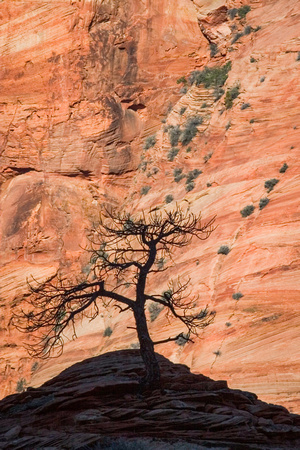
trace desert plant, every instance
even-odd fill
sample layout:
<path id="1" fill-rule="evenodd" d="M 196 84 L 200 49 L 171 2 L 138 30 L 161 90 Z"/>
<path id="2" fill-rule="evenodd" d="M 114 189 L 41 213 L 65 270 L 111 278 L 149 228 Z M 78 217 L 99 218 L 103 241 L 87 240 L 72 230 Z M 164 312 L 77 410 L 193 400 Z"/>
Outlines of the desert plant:
<path id="1" fill-rule="evenodd" d="M 286 164 L 285 162 L 279 170 L 280 173 L 285 173 L 288 168 L 287 162 Z"/>
<path id="2" fill-rule="evenodd" d="M 248 35 L 250 34 L 252 30 L 251 26 L 248 25 L 244 28 L 243 33 L 244 35 Z M 253 62 L 255 62 L 254 60 Z"/>
<path id="3" fill-rule="evenodd" d="M 31 370 L 33 372 L 37 370 L 39 366 L 39 364 L 36 360 L 32 365 Z"/>
<path id="4" fill-rule="evenodd" d="M 163 309 L 163 306 L 158 304 L 154 302 L 149 304 L 148 310 L 150 314 L 150 321 L 153 322 L 158 316 Z"/>
<path id="5" fill-rule="evenodd" d="M 171 125 L 168 129 L 169 140 L 172 147 L 174 147 L 178 144 L 180 135 L 181 133 L 180 126 L 178 125 L 175 126 Z"/>
<path id="6" fill-rule="evenodd" d="M 224 245 L 222 245 L 218 250 L 218 252 L 216 253 L 226 255 L 230 252 L 230 248 L 228 246 Z"/>
<path id="7" fill-rule="evenodd" d="M 12 323 L 21 331 L 30 333 L 31 343 L 28 348 L 31 355 L 46 358 L 54 352 L 59 355 L 63 350 L 65 332 L 70 326 L 74 337 L 75 329 L 75 318 L 86 317 L 94 320 L 100 312 L 99 303 L 105 306 L 118 308 L 120 312 L 131 310 L 133 314 L 140 346 L 140 352 L 147 372 L 142 384 L 145 389 L 157 389 L 160 385 L 160 370 L 154 349 L 155 344 L 177 340 L 180 335 L 154 342 L 149 333 L 145 311 L 147 301 L 168 308 L 168 312 L 186 326 L 188 335 L 196 335 L 213 321 L 216 312 L 208 312 L 207 306 L 199 312 L 193 296 L 188 292 L 189 280 L 185 281 L 179 277 L 175 280 L 169 279 L 169 290 L 161 294 L 148 292 L 149 279 L 154 274 L 162 270 L 166 274 L 169 267 L 165 265 L 161 270 L 156 263 L 162 258 L 172 257 L 173 249 L 187 247 L 193 238 L 207 239 L 213 231 L 214 218 L 202 226 L 199 215 L 184 211 L 177 206 L 172 211 L 150 211 L 147 215 L 143 212 L 135 216 L 125 211 L 107 210 L 99 217 L 98 225 L 90 231 L 92 275 L 88 276 L 81 274 L 73 278 L 60 272 L 41 283 L 35 282 L 35 286 L 29 286 L 31 295 L 25 298 L 26 309 L 15 308 Z M 132 297 L 124 294 L 124 285 L 129 279 L 134 287 Z"/>
<path id="8" fill-rule="evenodd" d="M 258 61 L 253 57 L 251 55 L 250 59 L 250 63 L 254 63 Z"/>
<path id="9" fill-rule="evenodd" d="M 251 124 L 253 124 L 255 121 L 254 117 L 253 119 L 252 117 L 249 122 Z"/>
<path id="10" fill-rule="evenodd" d="M 186 192 L 189 192 L 194 189 L 195 185 L 196 184 L 192 181 L 191 181 L 187 183 L 186 184 L 185 186 Z"/>
<path id="11" fill-rule="evenodd" d="M 300 50 L 297 55 L 296 61 L 300 61 Z"/>
<path id="12" fill-rule="evenodd" d="M 168 153 L 167 155 L 167 159 L 172 162 L 175 158 L 179 152 L 179 148 L 171 148 Z"/>
<path id="13" fill-rule="evenodd" d="M 190 146 L 186 148 L 186 153 L 190 153 L 192 149 Z"/>
<path id="14" fill-rule="evenodd" d="M 180 115 L 183 115 L 187 108 L 188 107 L 181 107 L 180 111 L 179 112 Z"/>
<path id="15" fill-rule="evenodd" d="M 150 136 L 148 136 L 145 141 L 144 146 L 144 150 L 147 150 L 152 147 L 156 144 L 156 136 L 154 135 Z"/>
<path id="16" fill-rule="evenodd" d="M 214 95 L 215 99 L 221 98 L 220 97 L 224 93 L 222 87 L 225 83 L 227 79 L 229 71 L 231 70 L 231 63 L 229 60 L 225 65 L 212 67 L 210 68 L 206 67 L 201 71 L 197 70 L 192 72 L 189 78 L 190 83 L 198 85 L 203 84 L 206 89 L 213 88 L 214 90 Z"/>
<path id="17" fill-rule="evenodd" d="M 106 337 L 110 337 L 112 335 L 113 331 L 109 325 L 108 327 L 106 327 L 103 333 L 103 336 Z"/>
<path id="18" fill-rule="evenodd" d="M 188 88 L 186 85 L 182 87 L 179 92 L 181 93 L 179 94 L 183 94 L 183 95 L 187 93 L 188 92 Z"/>
<path id="19" fill-rule="evenodd" d="M 180 140 L 181 142 L 184 146 L 190 143 L 195 136 L 197 134 L 198 130 L 197 126 L 201 124 L 203 121 L 202 117 L 196 116 L 194 116 L 189 118 L 185 126 L 185 127 L 180 135 Z"/>
<path id="20" fill-rule="evenodd" d="M 265 76 L 263 76 L 260 78 L 260 82 L 263 83 L 265 80 Z"/>
<path id="21" fill-rule="evenodd" d="M 212 58 L 217 55 L 218 51 L 218 47 L 216 43 L 212 43 L 212 41 L 209 45 L 210 49 L 210 57 Z"/>
<path id="22" fill-rule="evenodd" d="M 238 300 L 243 297 L 243 294 L 241 292 L 237 292 L 237 293 L 232 294 L 232 298 L 235 300 Z"/>
<path id="23" fill-rule="evenodd" d="M 182 84 L 180 83 L 186 84 L 187 82 L 187 80 L 185 76 L 180 77 L 178 80 L 177 78 L 177 82 L 176 80 L 177 84 Z"/>
<path id="24" fill-rule="evenodd" d="M 226 109 L 231 109 L 233 105 L 233 101 L 237 98 L 240 93 L 240 87 L 239 85 L 235 85 L 227 90 L 226 92 L 225 99 L 225 105 Z"/>
<path id="25" fill-rule="evenodd" d="M 229 120 L 226 125 L 225 128 L 226 131 L 228 131 L 228 130 L 231 126 L 231 121 Z"/>
<path id="26" fill-rule="evenodd" d="M 232 21 L 236 16 L 238 12 L 238 8 L 231 8 L 227 10 L 227 14 Z"/>
<path id="27" fill-rule="evenodd" d="M 252 214 L 253 213 L 255 208 L 254 205 L 248 205 L 244 207 L 240 212 L 240 213 L 244 218 Z"/>
<path id="28" fill-rule="evenodd" d="M 187 181 L 186 179 L 187 183 L 188 183 L 192 181 L 198 177 L 202 172 L 201 170 L 195 169 L 193 170 L 189 172 L 188 171 L 187 177 Z"/>
<path id="29" fill-rule="evenodd" d="M 211 152 L 207 153 L 203 158 L 205 164 L 206 163 L 209 161 L 213 154 L 213 152 Z"/>
<path id="30" fill-rule="evenodd" d="M 151 188 L 151 186 L 143 186 L 140 191 L 141 196 L 142 195 L 146 195 L 149 191 Z"/>
<path id="31" fill-rule="evenodd" d="M 269 203 L 269 199 L 266 197 L 262 198 L 261 198 L 259 202 L 259 209 L 261 210 Z"/>
<path id="32" fill-rule="evenodd" d="M 240 18 L 245 18 L 247 14 L 251 11 L 251 7 L 249 5 L 245 5 L 243 6 L 239 8 L 238 7 L 237 14 L 238 14 Z"/>
<path id="33" fill-rule="evenodd" d="M 189 334 L 183 333 L 181 333 L 177 338 L 175 342 L 176 342 L 176 344 L 180 346 L 184 346 L 189 340 Z"/>
<path id="34" fill-rule="evenodd" d="M 274 187 L 279 181 L 279 180 L 274 178 L 272 179 L 266 180 L 264 184 L 264 186 L 267 190 L 267 192 L 268 192 L 272 191 Z"/>
<path id="35" fill-rule="evenodd" d="M 231 322 L 227 322 L 224 324 L 228 327 L 230 327 L 232 325 Z"/>
<path id="36" fill-rule="evenodd" d="M 165 199 L 165 203 L 167 204 L 172 202 L 174 199 L 173 195 L 169 194 L 167 195 L 166 195 Z"/>
<path id="37" fill-rule="evenodd" d="M 250 107 L 251 106 L 250 103 L 243 103 L 241 106 L 241 110 L 244 110 Z"/>
<path id="38" fill-rule="evenodd" d="M 16 392 L 20 393 L 24 391 L 26 387 L 26 382 L 25 378 L 20 378 L 17 382 L 16 388 Z"/>
<path id="39" fill-rule="evenodd" d="M 239 32 L 237 33 L 233 36 L 233 37 L 231 41 L 231 44 L 233 44 L 239 40 L 244 34 L 243 32 Z"/>
<path id="40" fill-rule="evenodd" d="M 183 173 L 183 169 L 181 168 L 175 168 L 173 172 L 174 176 L 174 181 L 178 183 L 178 182 L 182 180 L 185 176 Z"/>

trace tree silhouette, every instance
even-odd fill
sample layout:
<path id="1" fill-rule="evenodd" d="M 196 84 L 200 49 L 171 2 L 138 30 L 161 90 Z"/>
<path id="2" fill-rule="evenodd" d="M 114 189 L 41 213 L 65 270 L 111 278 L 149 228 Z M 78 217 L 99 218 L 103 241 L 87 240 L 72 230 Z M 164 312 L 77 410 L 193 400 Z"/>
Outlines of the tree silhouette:
<path id="1" fill-rule="evenodd" d="M 30 285 L 31 295 L 24 299 L 26 306 L 14 314 L 13 321 L 18 329 L 32 334 L 37 339 L 28 348 L 30 355 L 45 358 L 62 353 L 66 329 L 71 325 L 75 336 L 75 317 L 86 316 L 93 320 L 99 313 L 99 304 L 119 308 L 120 312 L 132 310 L 134 316 L 141 354 L 146 370 L 146 374 L 143 380 L 144 386 L 152 389 L 160 385 L 160 371 L 154 350 L 154 345 L 180 338 L 190 340 L 191 335 L 196 335 L 213 321 L 215 313 L 206 307 L 197 311 L 196 299 L 188 293 L 189 280 L 183 281 L 180 277 L 175 280 L 170 279 L 167 290 L 160 294 L 148 294 L 147 283 L 156 273 L 172 269 L 172 254 L 176 248 L 186 247 L 194 237 L 204 240 L 208 238 L 213 230 L 214 218 L 202 225 L 200 215 L 182 211 L 178 206 L 170 211 L 154 211 L 133 216 L 126 212 L 107 211 L 101 215 L 99 223 L 89 234 L 91 258 L 89 266 L 90 272 L 85 278 L 72 282 L 59 273 L 42 284 Z M 173 316 L 184 324 L 188 332 L 156 342 L 150 337 L 145 310 L 147 302 L 153 302 L 166 310 L 168 316 Z M 124 295 L 125 287 L 132 295 Z"/>

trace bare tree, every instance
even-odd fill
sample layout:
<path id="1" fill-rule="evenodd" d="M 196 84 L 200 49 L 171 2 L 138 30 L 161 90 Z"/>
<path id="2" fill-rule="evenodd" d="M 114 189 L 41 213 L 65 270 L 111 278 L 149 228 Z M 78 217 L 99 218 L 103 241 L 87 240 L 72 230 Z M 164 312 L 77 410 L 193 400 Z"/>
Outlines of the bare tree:
<path id="1" fill-rule="evenodd" d="M 18 329 L 40 337 L 28 349 L 33 356 L 45 358 L 53 354 L 60 354 L 63 350 L 65 331 L 71 324 L 75 335 L 75 318 L 81 315 L 94 319 L 99 313 L 99 304 L 119 308 L 120 312 L 132 310 L 134 316 L 141 354 L 146 370 L 144 385 L 151 389 L 160 385 L 160 372 L 154 349 L 154 345 L 180 338 L 190 340 L 191 335 L 196 335 L 213 321 L 215 313 L 206 307 L 198 312 L 196 299 L 188 292 L 189 280 L 183 281 L 180 277 L 169 281 L 168 289 L 160 294 L 152 294 L 148 292 L 147 281 L 157 273 L 170 269 L 172 265 L 172 254 L 176 248 L 186 247 L 194 237 L 204 240 L 208 238 L 213 230 L 214 218 L 205 224 L 201 224 L 200 215 L 184 212 L 178 206 L 173 210 L 160 212 L 156 210 L 146 215 L 142 213 L 136 216 L 116 211 L 102 213 L 99 224 L 88 234 L 91 245 L 90 273 L 83 279 L 72 282 L 58 274 L 45 282 L 31 287 L 31 295 L 25 299 L 26 307 L 15 314 L 13 320 Z M 152 302 L 167 310 L 167 316 L 174 316 L 188 329 L 186 333 L 155 342 L 150 338 L 145 310 L 147 302 Z M 132 295 L 124 295 L 125 286 Z"/>

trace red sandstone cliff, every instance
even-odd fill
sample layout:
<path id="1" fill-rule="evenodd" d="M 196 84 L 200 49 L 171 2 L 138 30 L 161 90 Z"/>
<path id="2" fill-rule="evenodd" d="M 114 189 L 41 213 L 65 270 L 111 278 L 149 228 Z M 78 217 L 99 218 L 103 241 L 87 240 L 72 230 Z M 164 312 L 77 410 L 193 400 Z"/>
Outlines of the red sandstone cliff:
<path id="1" fill-rule="evenodd" d="M 176 256 L 175 275 L 180 272 L 190 277 L 203 305 L 207 304 L 218 312 L 215 323 L 206 330 L 201 341 L 181 347 L 171 343 L 156 349 L 176 362 L 184 362 L 194 370 L 216 378 L 227 379 L 231 387 L 253 390 L 262 398 L 299 411 L 299 278 L 299 100 L 300 94 L 298 53 L 300 49 L 299 26 L 300 7 L 296 0 L 250 1 L 251 11 L 244 17 L 230 18 L 226 9 L 241 6 L 238 1 L 160 0 L 17 2 L 5 0 L 0 3 L 0 77 L 0 162 L 1 174 L 0 211 L 1 263 L 0 276 L 1 396 L 15 391 L 17 384 L 37 385 L 74 362 L 109 350 L 127 348 L 137 341 L 134 331 L 126 329 L 126 321 L 114 312 L 106 311 L 94 322 L 80 324 L 78 341 L 67 343 L 63 357 L 49 363 L 37 364 L 29 359 L 21 345 L 24 338 L 9 325 L 11 309 L 27 291 L 26 278 L 42 280 L 62 265 L 81 271 L 85 263 L 81 249 L 86 243 L 85 231 L 97 217 L 101 204 L 110 203 L 138 209 L 164 205 L 166 195 L 195 211 L 203 211 L 203 218 L 217 214 L 218 227 L 208 241 L 193 246 Z M 224 90 L 240 85 L 240 93 L 229 110 L 224 107 L 225 94 L 215 102 L 213 90 L 192 86 L 184 96 L 176 79 L 204 66 L 222 65 L 230 60 L 232 65 Z M 180 124 L 183 129 L 189 117 L 197 114 L 204 118 L 198 133 L 189 146 L 182 146 L 172 162 L 167 157 L 171 147 L 165 126 Z M 169 327 L 162 312 L 150 326 L 158 339 L 183 330 L 174 322 Z M 203 172 L 195 181 L 195 187 L 187 193 L 185 180 L 174 182 L 175 168 L 186 174 L 195 168 Z M 144 139 L 156 133 L 156 145 L 142 154 Z M 250 203 L 255 206 L 254 213 L 243 219 L 239 211 Z M 273 177 L 280 181 L 268 193 L 263 184 Z M 230 247 L 229 255 L 217 254 L 221 244 Z M 264 209 L 259 209 L 259 200 L 266 197 L 270 200 Z M 110 338 L 102 336 L 107 325 L 114 331 Z M 244 296 L 237 301 L 231 296 L 240 291 Z M 146 195 L 140 195 L 144 186 L 152 187 Z M 161 291 L 166 285 L 162 277 L 158 284 Z M 285 162 L 289 166 L 285 172 L 278 172 Z"/>

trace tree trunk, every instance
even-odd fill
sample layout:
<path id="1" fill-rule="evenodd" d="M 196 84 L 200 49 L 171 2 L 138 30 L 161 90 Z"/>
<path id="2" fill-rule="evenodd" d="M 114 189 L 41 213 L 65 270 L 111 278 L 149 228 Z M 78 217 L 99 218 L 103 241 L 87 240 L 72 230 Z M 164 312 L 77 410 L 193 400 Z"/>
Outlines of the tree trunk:
<path id="1" fill-rule="evenodd" d="M 160 389 L 160 370 L 159 366 L 154 350 L 154 346 L 148 331 L 147 323 L 144 308 L 141 304 L 139 307 L 135 306 L 134 311 L 134 315 L 136 323 L 138 337 L 140 345 L 140 350 L 141 356 L 145 365 L 146 372 L 146 376 L 142 381 L 142 383 L 146 389 Z"/>

